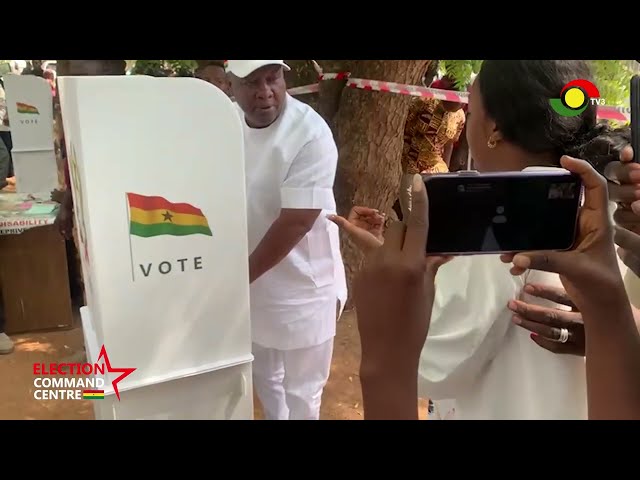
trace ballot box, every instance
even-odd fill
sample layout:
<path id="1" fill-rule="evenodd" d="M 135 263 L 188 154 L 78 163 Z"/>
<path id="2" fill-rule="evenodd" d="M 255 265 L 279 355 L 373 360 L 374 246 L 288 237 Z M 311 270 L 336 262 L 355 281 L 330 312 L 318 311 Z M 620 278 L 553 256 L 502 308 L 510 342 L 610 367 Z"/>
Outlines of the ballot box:
<path id="1" fill-rule="evenodd" d="M 11 127 L 12 148 L 11 152 L 16 182 L 16 192 L 48 197 L 52 191 L 58 187 L 58 171 L 54 143 L 53 120 L 53 100 L 51 88 L 48 82 L 42 78 L 32 75 L 22 75 L 8 74 L 4 78 L 6 101 L 6 107 Z"/>

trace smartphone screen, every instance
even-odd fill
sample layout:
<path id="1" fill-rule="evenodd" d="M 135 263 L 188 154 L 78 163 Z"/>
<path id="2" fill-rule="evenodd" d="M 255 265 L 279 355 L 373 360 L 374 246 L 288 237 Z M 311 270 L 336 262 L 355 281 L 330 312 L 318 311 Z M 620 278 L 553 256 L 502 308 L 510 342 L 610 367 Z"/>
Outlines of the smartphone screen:
<path id="1" fill-rule="evenodd" d="M 576 235 L 578 214 L 581 198 L 581 181 L 579 177 L 567 172 L 516 172 L 508 174 L 484 174 L 472 176 L 456 174 L 447 174 L 424 177 L 429 199 L 429 216 L 430 223 L 427 247 L 427 254 L 449 254 L 454 255 L 499 253 L 538 250 L 564 250 L 572 248 Z"/>

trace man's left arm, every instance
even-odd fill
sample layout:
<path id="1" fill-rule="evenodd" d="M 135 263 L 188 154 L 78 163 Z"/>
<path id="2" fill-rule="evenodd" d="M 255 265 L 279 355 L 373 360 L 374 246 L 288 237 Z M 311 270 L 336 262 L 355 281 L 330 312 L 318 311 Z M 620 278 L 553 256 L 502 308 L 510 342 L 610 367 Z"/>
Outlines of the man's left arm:
<path id="1" fill-rule="evenodd" d="M 312 228 L 318 216 L 323 209 L 334 210 L 333 186 L 337 164 L 337 148 L 330 132 L 327 128 L 327 133 L 305 145 L 293 161 L 286 178 L 281 187 L 281 211 L 279 217 L 275 220 L 249 258 L 249 274 L 251 283 L 282 261 Z"/>

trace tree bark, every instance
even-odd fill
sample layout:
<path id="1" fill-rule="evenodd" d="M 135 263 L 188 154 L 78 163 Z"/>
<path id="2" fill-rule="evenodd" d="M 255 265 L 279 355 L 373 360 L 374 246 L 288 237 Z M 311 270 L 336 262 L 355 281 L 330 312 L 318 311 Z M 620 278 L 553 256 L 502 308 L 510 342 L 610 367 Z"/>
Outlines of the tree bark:
<path id="1" fill-rule="evenodd" d="M 319 92 L 311 94 L 297 95 L 296 98 L 308 104 L 318 112 L 325 120 L 333 130 L 335 116 L 338 110 L 342 91 L 346 83 L 346 80 L 327 80 L 319 82 L 318 75 L 313 65 L 311 60 L 284 60 L 291 68 L 291 72 L 286 72 L 285 76 L 288 88 L 319 83 Z M 336 73 L 349 71 L 349 66 L 354 61 L 336 60 L 319 60 L 317 62 L 325 73 Z"/>
<path id="2" fill-rule="evenodd" d="M 354 204 L 376 208 L 390 216 L 394 202 L 397 198 L 401 174 L 400 156 L 402 151 L 404 126 L 409 104 L 413 97 L 391 93 L 350 89 L 345 89 L 341 96 L 340 107 L 335 120 L 339 158 L 335 190 L 339 214 L 346 215 Z M 431 60 L 368 60 L 352 62 L 351 77 L 411 84 L 419 84 Z M 349 287 L 363 260 L 361 252 L 343 232 L 341 242 Z"/>
<path id="3" fill-rule="evenodd" d="M 291 69 L 290 71 L 285 72 L 285 77 L 287 88 L 291 88 L 318 83 L 318 76 L 310 60 L 284 60 Z M 314 93 L 297 95 L 296 94 L 295 98 L 311 106 L 314 110 L 318 111 L 318 94 Z"/>
<path id="4" fill-rule="evenodd" d="M 333 79 L 320 82 L 319 89 L 319 95 L 318 110 L 320 114 L 328 123 L 336 136 L 335 123 L 336 116 L 339 109 L 343 91 L 346 84 L 346 79 L 341 80 Z M 350 72 L 353 65 L 359 61 L 352 60 L 322 60 L 317 62 L 321 67 L 324 73 L 343 73 Z"/>

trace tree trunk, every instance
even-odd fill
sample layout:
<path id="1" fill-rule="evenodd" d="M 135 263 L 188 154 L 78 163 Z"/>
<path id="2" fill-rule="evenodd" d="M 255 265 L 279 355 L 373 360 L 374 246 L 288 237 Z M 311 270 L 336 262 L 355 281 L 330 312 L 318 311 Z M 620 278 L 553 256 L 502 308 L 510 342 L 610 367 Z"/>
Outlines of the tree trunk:
<path id="1" fill-rule="evenodd" d="M 320 114 L 328 123 L 334 133 L 334 137 L 338 135 L 335 129 L 335 119 L 338 112 L 343 91 L 346 84 L 346 79 L 339 80 L 338 79 L 320 81 L 318 110 Z M 341 60 L 323 60 L 318 62 L 324 73 L 341 73 L 350 72 L 352 66 L 358 62 L 353 60 L 349 61 Z"/>
<path id="2" fill-rule="evenodd" d="M 286 73 L 287 86 L 290 88 L 317 83 L 319 82 L 319 93 L 297 95 L 296 98 L 312 106 L 327 122 L 334 132 L 335 136 L 334 123 L 335 116 L 338 110 L 342 92 L 347 80 L 327 80 L 319 81 L 318 73 L 315 69 L 311 60 L 284 60 L 291 67 L 291 71 Z M 349 71 L 349 67 L 352 61 L 338 60 L 321 60 L 317 62 L 322 69 L 324 73 L 337 73 Z"/>
<path id="3" fill-rule="evenodd" d="M 291 71 L 285 72 L 285 77 L 287 88 L 291 88 L 313 84 L 318 82 L 318 76 L 310 60 L 285 60 L 285 63 L 291 67 Z M 311 106 L 314 110 L 318 111 L 318 102 L 319 98 L 317 92 L 308 94 L 296 95 L 295 98 Z"/>
<path id="4" fill-rule="evenodd" d="M 335 187 L 339 215 L 346 215 L 354 204 L 376 208 L 389 215 L 398 194 L 401 172 L 400 156 L 402 150 L 404 125 L 409 104 L 413 97 L 391 93 L 350 89 L 346 89 L 341 96 L 340 107 L 336 117 L 337 142 L 339 149 L 339 162 Z M 366 60 L 352 63 L 351 77 L 418 85 L 431 60 Z M 343 233 L 342 238 L 342 249 L 349 287 L 362 262 L 362 253 Z"/>
<path id="5" fill-rule="evenodd" d="M 291 72 L 286 72 L 285 76 L 288 88 L 290 88 L 319 83 L 319 93 L 296 95 L 297 99 L 308 104 L 318 112 L 327 122 L 333 130 L 333 120 L 338 109 L 342 91 L 346 83 L 346 80 L 327 80 L 319 82 L 318 75 L 311 60 L 284 60 L 291 68 Z M 337 73 L 347 71 L 349 66 L 352 61 L 338 60 L 321 60 L 317 62 L 325 73 Z"/>

